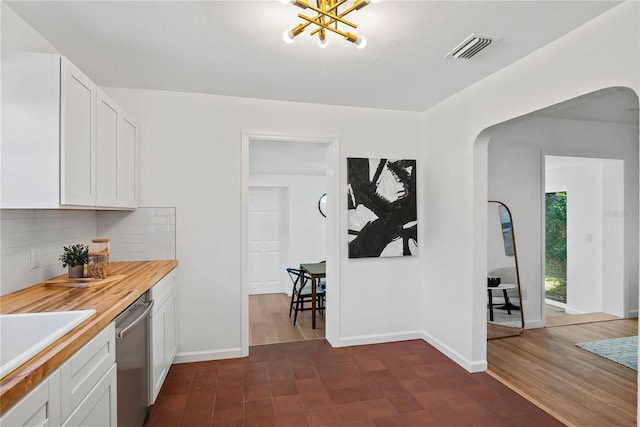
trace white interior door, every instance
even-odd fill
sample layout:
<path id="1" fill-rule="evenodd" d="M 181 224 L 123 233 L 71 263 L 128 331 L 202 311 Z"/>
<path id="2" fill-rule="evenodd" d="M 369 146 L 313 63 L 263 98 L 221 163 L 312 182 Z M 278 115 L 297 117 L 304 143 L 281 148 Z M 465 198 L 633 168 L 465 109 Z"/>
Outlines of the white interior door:
<path id="1" fill-rule="evenodd" d="M 283 258 L 282 254 L 284 223 L 283 194 L 285 189 L 274 187 L 263 188 L 253 187 L 248 190 L 248 245 L 249 295 L 283 292 L 284 288 L 282 282 L 284 275 Z"/>

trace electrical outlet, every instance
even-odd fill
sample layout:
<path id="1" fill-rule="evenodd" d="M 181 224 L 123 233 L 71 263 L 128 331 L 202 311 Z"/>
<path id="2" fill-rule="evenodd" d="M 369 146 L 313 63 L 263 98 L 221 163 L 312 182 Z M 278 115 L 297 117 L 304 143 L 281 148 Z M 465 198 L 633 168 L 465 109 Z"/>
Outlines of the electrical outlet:
<path id="1" fill-rule="evenodd" d="M 34 269 L 39 267 L 39 252 L 37 248 L 30 248 L 30 269 Z"/>
<path id="2" fill-rule="evenodd" d="M 527 288 L 523 288 L 521 291 L 522 295 L 521 296 L 523 300 L 526 300 L 528 296 Z"/>

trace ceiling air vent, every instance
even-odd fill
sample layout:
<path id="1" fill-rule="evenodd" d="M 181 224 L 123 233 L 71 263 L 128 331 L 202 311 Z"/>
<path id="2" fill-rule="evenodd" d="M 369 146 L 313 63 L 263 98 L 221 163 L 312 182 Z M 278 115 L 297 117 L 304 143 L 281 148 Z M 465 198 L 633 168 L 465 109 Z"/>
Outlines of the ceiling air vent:
<path id="1" fill-rule="evenodd" d="M 500 37 L 481 35 L 473 34 L 468 37 L 445 56 L 460 59 L 470 59 L 482 50 L 489 46 L 493 42 L 498 41 Z"/>

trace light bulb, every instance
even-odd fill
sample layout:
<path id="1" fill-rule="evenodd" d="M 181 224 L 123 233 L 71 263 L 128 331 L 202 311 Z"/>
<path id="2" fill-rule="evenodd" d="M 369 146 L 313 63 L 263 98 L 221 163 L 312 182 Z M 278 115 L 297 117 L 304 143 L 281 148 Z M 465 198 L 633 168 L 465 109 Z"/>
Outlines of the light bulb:
<path id="1" fill-rule="evenodd" d="M 327 38 L 325 36 L 324 40 L 323 38 L 318 38 L 318 44 L 320 48 L 325 48 L 327 47 L 329 43 Z"/>
<path id="2" fill-rule="evenodd" d="M 354 42 L 354 44 L 358 47 L 356 48 L 363 49 L 365 46 L 366 48 L 367 40 L 364 36 L 363 36 L 358 36 Z"/>
<path id="3" fill-rule="evenodd" d="M 285 43 L 289 44 L 293 43 L 294 39 L 294 35 L 292 31 L 290 30 L 286 30 L 283 34 L 283 39 Z"/>

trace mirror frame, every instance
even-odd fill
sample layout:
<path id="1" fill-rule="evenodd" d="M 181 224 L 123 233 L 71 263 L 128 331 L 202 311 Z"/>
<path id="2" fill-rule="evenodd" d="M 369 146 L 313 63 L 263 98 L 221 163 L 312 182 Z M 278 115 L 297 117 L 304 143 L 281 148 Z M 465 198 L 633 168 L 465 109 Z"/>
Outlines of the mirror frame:
<path id="1" fill-rule="evenodd" d="M 487 340 L 506 338 L 521 335 L 524 331 L 525 327 L 522 296 L 520 280 L 517 248 L 515 235 L 515 228 L 511 211 L 505 203 L 495 200 L 489 200 L 488 203 L 495 203 L 505 208 L 509 216 L 511 223 L 511 236 L 513 248 L 513 254 L 515 266 L 515 272 L 517 284 L 519 305 L 520 309 L 521 324 L 520 328 L 512 328 L 518 331 L 511 335 L 503 335 L 492 337 L 490 338 L 488 333 L 487 335 Z"/>

